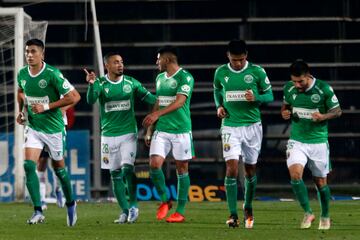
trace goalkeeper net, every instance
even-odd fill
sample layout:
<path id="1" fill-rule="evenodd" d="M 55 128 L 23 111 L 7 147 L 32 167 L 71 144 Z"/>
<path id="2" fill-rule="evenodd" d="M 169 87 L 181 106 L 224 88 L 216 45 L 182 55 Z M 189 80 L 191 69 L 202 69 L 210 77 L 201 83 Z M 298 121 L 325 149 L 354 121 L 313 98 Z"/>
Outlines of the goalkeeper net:
<path id="1" fill-rule="evenodd" d="M 16 76 L 18 71 L 24 64 L 24 42 L 32 38 L 38 38 L 45 42 L 47 23 L 46 21 L 32 21 L 32 18 L 24 12 L 22 8 L 0 8 L 0 154 L 0 202 L 5 201 L 22 200 L 24 197 L 24 175 L 22 170 L 23 156 L 22 150 L 23 136 L 23 129 L 20 125 L 16 124 L 16 117 L 18 112 L 17 101 L 17 85 Z"/>

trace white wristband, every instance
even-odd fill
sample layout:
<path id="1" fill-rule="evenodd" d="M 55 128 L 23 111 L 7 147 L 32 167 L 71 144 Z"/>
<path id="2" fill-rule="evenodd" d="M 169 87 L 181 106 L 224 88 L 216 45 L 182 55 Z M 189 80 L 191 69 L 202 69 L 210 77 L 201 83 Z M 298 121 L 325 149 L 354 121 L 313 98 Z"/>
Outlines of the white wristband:
<path id="1" fill-rule="evenodd" d="M 49 104 L 45 104 L 43 105 L 44 111 L 46 111 L 50 109 L 49 107 Z"/>

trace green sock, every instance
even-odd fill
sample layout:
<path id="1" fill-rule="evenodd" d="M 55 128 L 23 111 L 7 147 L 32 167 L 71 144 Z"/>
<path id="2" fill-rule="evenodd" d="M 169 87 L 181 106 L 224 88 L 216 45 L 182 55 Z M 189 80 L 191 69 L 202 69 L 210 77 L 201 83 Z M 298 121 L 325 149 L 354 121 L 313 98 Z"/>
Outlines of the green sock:
<path id="1" fill-rule="evenodd" d="M 318 196 L 320 204 L 321 210 L 321 217 L 329 217 L 329 207 L 331 195 L 330 193 L 330 189 L 328 185 L 326 185 L 319 189 L 318 190 Z"/>
<path id="2" fill-rule="evenodd" d="M 130 207 L 137 207 L 137 178 L 134 171 L 134 166 L 128 164 L 124 164 L 124 165 L 122 168 L 122 172 L 123 172 L 126 184 L 126 186 L 129 196 L 129 201 Z"/>
<path id="3" fill-rule="evenodd" d="M 166 193 L 165 177 L 163 173 L 162 169 L 150 169 L 150 177 L 156 189 L 161 201 L 164 202 L 168 201 L 168 199 Z"/>
<path id="4" fill-rule="evenodd" d="M 229 210 L 230 210 L 230 214 L 235 216 L 239 215 L 237 213 L 237 193 L 238 189 L 237 184 L 237 178 L 231 177 L 225 177 L 225 181 L 224 186 L 225 184 L 227 202 Z"/>
<path id="5" fill-rule="evenodd" d="M 40 207 L 41 209 L 40 189 L 39 185 L 39 181 L 38 177 L 36 173 L 36 163 L 33 161 L 29 160 L 25 160 L 23 165 L 24 167 L 26 178 L 26 185 L 30 196 L 33 203 L 34 207 Z"/>
<path id="6" fill-rule="evenodd" d="M 110 172 L 112 181 L 113 192 L 117 200 L 120 207 L 124 213 L 128 214 L 129 210 L 129 205 L 127 199 L 126 200 L 125 185 L 123 179 L 123 174 L 120 168 L 119 170 L 115 170 Z"/>
<path id="7" fill-rule="evenodd" d="M 291 183 L 293 191 L 295 195 L 301 206 L 306 213 L 312 213 L 312 209 L 310 207 L 308 196 L 308 192 L 306 187 L 302 179 L 300 180 L 291 180 Z"/>
<path id="8" fill-rule="evenodd" d="M 66 203 L 69 204 L 74 200 L 72 193 L 71 183 L 67 170 L 64 168 L 57 168 L 59 169 L 54 169 L 55 173 L 59 180 L 61 184 L 64 195 L 65 195 Z"/>
<path id="9" fill-rule="evenodd" d="M 249 207 L 251 210 L 252 206 L 252 202 L 254 198 L 257 182 L 257 177 L 255 174 L 253 177 L 249 178 L 245 177 L 245 189 L 244 204 L 244 208 L 248 209 Z"/>
<path id="10" fill-rule="evenodd" d="M 184 215 L 185 207 L 186 203 L 188 199 L 188 194 L 190 185 L 190 181 L 189 174 L 187 173 L 183 173 L 185 174 L 177 175 L 178 183 L 177 189 L 178 187 L 177 202 L 178 200 L 176 211 L 177 212 L 183 215 Z"/>

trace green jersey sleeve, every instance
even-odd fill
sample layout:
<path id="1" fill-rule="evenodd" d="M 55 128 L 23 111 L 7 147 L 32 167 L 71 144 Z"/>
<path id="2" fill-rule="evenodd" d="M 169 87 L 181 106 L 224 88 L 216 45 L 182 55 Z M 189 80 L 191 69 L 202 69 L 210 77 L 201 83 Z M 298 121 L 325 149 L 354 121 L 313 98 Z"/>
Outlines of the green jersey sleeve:
<path id="1" fill-rule="evenodd" d="M 134 82 L 136 90 L 135 95 L 136 93 L 136 97 L 140 99 L 150 105 L 154 105 L 156 101 L 156 97 L 152 94 L 138 81 L 134 79 Z"/>
<path id="2" fill-rule="evenodd" d="M 255 97 L 257 98 L 255 99 L 261 103 L 265 103 L 273 101 L 274 99 L 272 91 L 272 89 L 270 81 L 264 69 L 260 67 L 258 68 L 257 74 L 259 78 L 259 83 L 258 85 L 259 91 Z"/>
<path id="3" fill-rule="evenodd" d="M 329 85 L 327 85 L 324 89 L 325 97 L 325 101 L 326 111 L 328 111 L 332 109 L 340 106 L 338 99 L 335 94 L 332 87 Z"/>
<path id="4" fill-rule="evenodd" d="M 101 85 L 99 79 L 96 79 L 94 83 L 95 84 L 89 84 L 87 91 L 87 103 L 90 104 L 94 104 L 96 102 L 100 95 L 101 91 Z"/>
<path id="5" fill-rule="evenodd" d="M 223 104 L 223 97 L 222 90 L 222 86 L 220 82 L 219 74 L 219 70 L 218 69 L 215 71 L 213 84 L 214 92 L 214 99 L 216 107 L 217 108 Z"/>
<path id="6" fill-rule="evenodd" d="M 181 82 L 180 80 L 177 90 L 177 94 L 181 94 L 187 96 L 188 98 L 190 94 L 191 95 L 193 88 L 194 84 L 194 80 L 192 76 L 190 74 L 186 74 L 181 78 Z"/>
<path id="7" fill-rule="evenodd" d="M 63 94 L 63 96 L 67 94 L 71 91 L 75 89 L 74 88 L 69 81 L 65 78 L 64 78 L 63 74 L 59 71 L 54 71 L 53 78 L 54 84 L 57 89 L 62 96 Z"/>

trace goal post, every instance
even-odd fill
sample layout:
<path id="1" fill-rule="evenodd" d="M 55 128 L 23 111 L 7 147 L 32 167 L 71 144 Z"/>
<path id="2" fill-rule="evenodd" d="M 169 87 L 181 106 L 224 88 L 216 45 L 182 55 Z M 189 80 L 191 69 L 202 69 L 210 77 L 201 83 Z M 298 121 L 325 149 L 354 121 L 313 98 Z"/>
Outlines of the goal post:
<path id="1" fill-rule="evenodd" d="M 13 142 L 12 151 L 8 153 L 13 159 L 13 180 L 14 200 L 19 201 L 23 201 L 25 191 L 23 163 L 24 159 L 23 146 L 24 137 L 23 136 L 23 126 L 16 123 L 16 117 L 19 112 L 17 101 L 17 92 L 18 88 L 17 81 L 17 73 L 24 65 L 24 43 L 31 38 L 39 38 L 45 42 L 47 23 L 46 21 L 37 22 L 32 20 L 32 18 L 24 12 L 23 8 L 0 8 L 0 53 L 1 57 L 0 66 L 1 69 L 0 74 L 0 98 L 2 102 L 0 111 L 2 111 L 0 122 L 0 134 L 5 137 L 8 143 L 10 134 L 13 134 Z M 1 156 L 0 165 L 8 166 L 10 157 Z"/>

